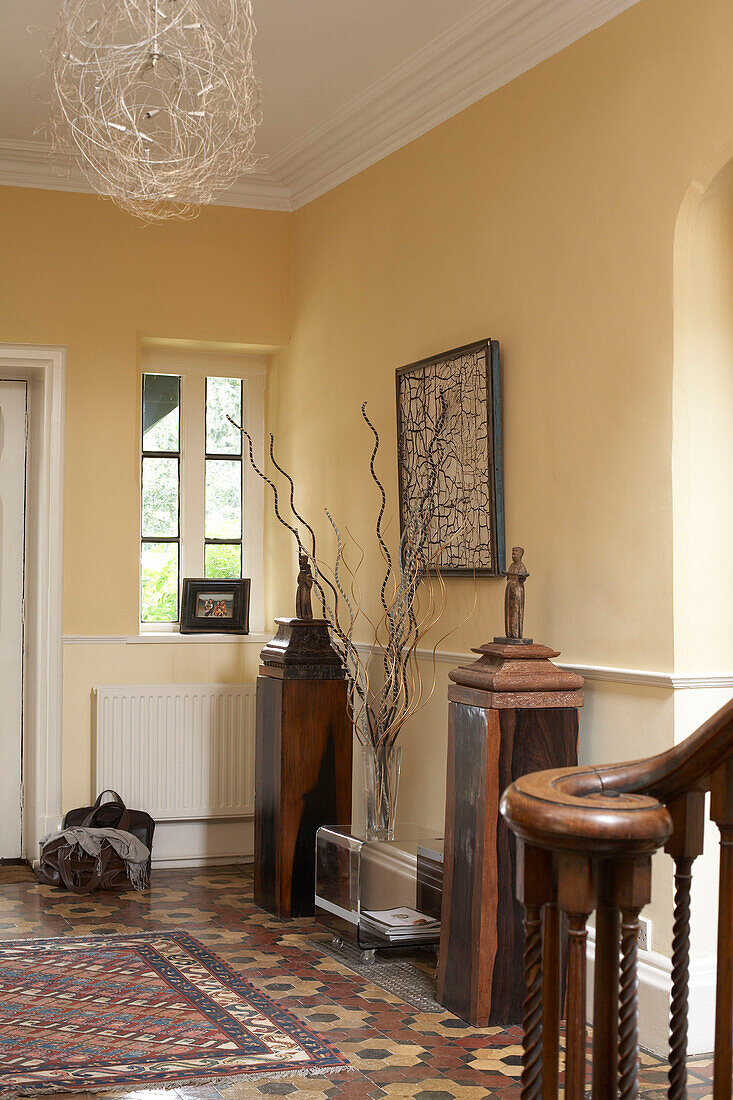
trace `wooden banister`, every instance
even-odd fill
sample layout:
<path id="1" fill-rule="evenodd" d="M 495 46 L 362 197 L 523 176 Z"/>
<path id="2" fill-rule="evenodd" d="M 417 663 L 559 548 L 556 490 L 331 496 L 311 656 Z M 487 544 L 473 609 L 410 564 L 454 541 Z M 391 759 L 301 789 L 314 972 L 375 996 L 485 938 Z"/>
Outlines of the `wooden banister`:
<path id="1" fill-rule="evenodd" d="M 690 895 L 693 863 L 703 850 L 705 792 L 711 791 L 711 816 L 721 831 L 721 848 L 714 1086 L 713 1100 L 730 1100 L 733 1069 L 733 699 L 680 745 L 648 759 L 600 767 L 580 767 L 528 774 L 514 782 L 502 797 L 501 810 L 517 841 L 517 894 L 526 911 L 525 983 L 526 987 L 522 1100 L 549 1100 L 558 1096 L 559 992 L 562 985 L 561 962 L 567 955 L 566 1053 L 565 1100 L 583 1100 L 586 1084 L 586 929 L 589 916 L 596 912 L 596 953 L 593 1020 L 592 1100 L 630 1099 L 638 1095 L 638 1009 L 637 954 L 639 915 L 651 899 L 651 857 L 662 846 L 675 862 L 675 898 L 670 1027 L 669 1100 L 682 1100 L 686 1095 L 686 1072 L 689 965 Z M 569 936 L 568 952 L 560 950 L 560 913 L 564 914 Z"/>

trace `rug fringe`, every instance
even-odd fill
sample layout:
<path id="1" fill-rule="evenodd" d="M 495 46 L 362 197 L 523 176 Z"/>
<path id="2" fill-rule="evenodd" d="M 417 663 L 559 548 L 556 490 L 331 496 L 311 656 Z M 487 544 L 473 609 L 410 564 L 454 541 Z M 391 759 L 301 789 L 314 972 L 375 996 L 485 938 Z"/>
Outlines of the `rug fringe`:
<path id="1" fill-rule="evenodd" d="M 261 1071 L 176 1080 L 127 1083 L 122 1081 L 106 1084 L 95 1083 L 93 1087 L 94 1094 L 128 1091 L 138 1093 L 146 1091 L 174 1091 L 179 1088 L 209 1085 L 225 1085 L 243 1081 L 259 1080 L 264 1084 L 270 1081 L 286 1079 L 293 1076 L 308 1077 L 329 1077 L 333 1075 L 354 1071 L 355 1067 L 351 1063 L 332 1066 L 315 1066 L 272 1072 Z M 79 1089 L 74 1085 L 74 1090 L 64 1087 L 53 1086 L 48 1088 L 25 1088 L 21 1091 L 5 1092 L 0 1090 L 3 1100 L 13 1100 L 17 1097 L 45 1096 L 73 1091 L 84 1093 L 88 1091 L 83 1087 L 83 1082 L 79 1082 Z"/>

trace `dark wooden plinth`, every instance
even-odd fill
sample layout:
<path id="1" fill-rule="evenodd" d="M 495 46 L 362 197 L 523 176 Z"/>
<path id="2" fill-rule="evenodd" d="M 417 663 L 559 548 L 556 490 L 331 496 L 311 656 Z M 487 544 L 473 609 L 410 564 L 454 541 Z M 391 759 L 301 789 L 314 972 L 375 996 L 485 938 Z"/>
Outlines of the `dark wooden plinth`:
<path id="1" fill-rule="evenodd" d="M 331 647 L 326 624 L 319 621 L 279 620 L 278 637 L 263 650 L 263 663 L 257 683 L 255 830 L 255 904 L 283 919 L 314 914 L 315 832 L 322 824 L 349 826 L 351 817 L 352 728 L 347 711 L 347 686 L 340 662 Z"/>
<path id="2" fill-rule="evenodd" d="M 528 772 L 577 764 L 578 707 L 583 705 L 582 678 L 559 669 L 548 659 L 557 653 L 540 645 L 508 646 L 499 644 L 480 647 L 481 658 L 473 665 L 450 673 L 454 683 L 449 690 L 449 733 L 442 921 L 438 981 L 438 1000 L 453 1013 L 479 1027 L 522 1023 L 524 930 L 522 907 L 516 897 L 516 854 L 514 837 L 498 813 L 501 794 L 513 780 Z"/>

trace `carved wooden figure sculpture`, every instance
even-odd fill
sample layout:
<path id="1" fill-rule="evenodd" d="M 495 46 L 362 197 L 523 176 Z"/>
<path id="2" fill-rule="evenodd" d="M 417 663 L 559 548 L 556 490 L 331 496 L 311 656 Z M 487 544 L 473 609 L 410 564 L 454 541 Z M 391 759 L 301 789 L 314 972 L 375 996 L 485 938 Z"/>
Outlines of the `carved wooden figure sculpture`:
<path id="1" fill-rule="evenodd" d="M 505 603 L 505 638 L 495 638 L 494 642 L 500 644 L 531 644 L 533 639 L 523 638 L 524 609 L 525 595 L 524 584 L 530 575 L 523 561 L 524 548 L 518 546 L 512 548 L 512 561 L 505 574 L 506 578 Z"/>
<path id="2" fill-rule="evenodd" d="M 308 555 L 301 552 L 299 556 L 299 571 L 297 581 L 296 606 L 296 618 L 303 620 L 309 620 L 313 619 L 311 599 L 311 591 L 314 584 L 314 580 L 311 570 Z"/>

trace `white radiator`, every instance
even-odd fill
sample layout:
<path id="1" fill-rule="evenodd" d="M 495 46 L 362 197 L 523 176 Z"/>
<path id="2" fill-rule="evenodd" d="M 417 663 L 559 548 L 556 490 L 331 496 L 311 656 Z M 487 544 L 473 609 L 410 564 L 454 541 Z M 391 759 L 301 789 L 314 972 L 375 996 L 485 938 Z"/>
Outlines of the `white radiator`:
<path id="1" fill-rule="evenodd" d="M 161 685 L 113 685 L 94 688 L 95 789 L 114 788 L 130 807 L 147 810 L 157 822 L 201 821 L 251 816 L 254 812 L 255 684 L 169 684 Z"/>

